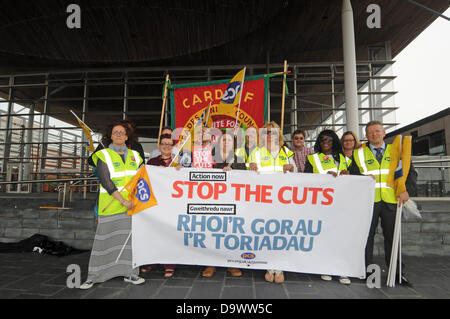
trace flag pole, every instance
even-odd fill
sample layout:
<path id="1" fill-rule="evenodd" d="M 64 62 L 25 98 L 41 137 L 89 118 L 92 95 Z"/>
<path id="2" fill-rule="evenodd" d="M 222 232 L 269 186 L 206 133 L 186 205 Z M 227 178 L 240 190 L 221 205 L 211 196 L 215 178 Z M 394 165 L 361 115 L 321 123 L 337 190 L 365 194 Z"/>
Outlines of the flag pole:
<path id="1" fill-rule="evenodd" d="M 237 132 L 237 124 L 240 112 L 241 101 L 243 93 L 244 84 L 245 80 L 246 67 L 244 67 L 244 72 L 242 80 L 242 83 L 240 91 L 241 93 L 239 99 L 238 109 L 235 122 L 235 127 L 234 136 L 236 136 Z"/>
<path id="2" fill-rule="evenodd" d="M 82 123 L 89 129 L 92 134 L 93 132 L 93 130 L 77 116 L 76 113 L 74 113 L 70 108 L 69 110 L 77 119 L 78 120 Z"/>
<path id="3" fill-rule="evenodd" d="M 393 242 L 391 250 L 391 255 L 388 275 L 388 279 L 387 286 L 390 287 L 395 287 L 395 280 L 397 267 L 399 248 L 400 236 L 401 236 L 400 232 L 400 228 L 402 209 L 402 205 L 397 205 L 396 215 L 395 218 L 395 222 L 393 238 Z"/>
<path id="4" fill-rule="evenodd" d="M 85 123 L 70 109 L 69 110 L 76 118 L 79 122 L 83 123 L 86 127 L 87 128 L 88 128 L 92 135 L 94 133 L 92 129 Z M 102 142 L 101 139 L 99 142 L 103 147 L 104 148 L 106 148 Z"/>
<path id="5" fill-rule="evenodd" d="M 187 137 L 180 148 L 179 149 L 177 154 L 172 160 L 168 167 L 171 167 L 172 163 L 177 159 L 181 151 L 186 143 L 191 137 L 190 130 L 189 133 Z M 198 123 L 201 119 L 202 121 L 202 115 L 195 123 L 193 127 L 193 129 L 195 129 L 199 123 Z M 208 111 L 208 117 L 209 115 L 210 109 L 212 102 L 211 100 Z M 203 116 L 203 113 L 202 114 Z"/>
<path id="6" fill-rule="evenodd" d="M 160 125 L 158 137 L 158 142 L 159 140 L 161 135 L 163 122 L 165 110 L 167 97 L 168 85 L 169 78 L 169 74 L 167 74 L 166 77 L 164 87 L 164 91 L 162 109 L 160 121 Z"/>
<path id="7" fill-rule="evenodd" d="M 210 101 L 210 102 L 207 115 L 206 117 L 206 121 L 205 122 L 204 127 L 208 127 L 208 124 L 207 124 L 209 120 L 210 114 L 210 110 L 212 103 L 212 101 Z"/>
<path id="8" fill-rule="evenodd" d="M 124 249 L 130 238 L 132 233 L 132 232 L 131 230 L 123 246 L 122 247 L 120 252 L 115 262 L 115 263 L 119 263 L 118 262 L 122 254 Z"/>
<path id="9" fill-rule="evenodd" d="M 286 81 L 287 64 L 287 60 L 285 60 L 284 63 L 284 72 L 283 76 L 282 95 L 282 101 L 281 120 L 281 133 L 283 136 L 284 121 L 284 117 L 285 99 Z"/>
<path id="10" fill-rule="evenodd" d="M 399 253 L 398 261 L 399 263 L 399 284 L 402 284 L 402 254 L 401 250 L 402 242 L 402 235 L 401 226 L 402 210 L 400 213 L 399 234 L 399 249 L 398 247 Z"/>

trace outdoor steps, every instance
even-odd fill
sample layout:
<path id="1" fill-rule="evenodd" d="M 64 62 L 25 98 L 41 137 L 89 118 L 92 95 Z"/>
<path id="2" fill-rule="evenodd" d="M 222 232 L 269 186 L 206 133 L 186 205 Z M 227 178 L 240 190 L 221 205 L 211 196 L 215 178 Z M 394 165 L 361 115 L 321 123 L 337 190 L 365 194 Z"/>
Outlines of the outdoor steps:
<path id="1" fill-rule="evenodd" d="M 407 220 L 403 219 L 402 224 L 402 254 L 409 256 L 450 256 L 450 198 L 441 199 L 437 198 L 415 198 L 413 199 L 417 204 L 423 219 L 421 220 L 416 219 L 412 220 Z M 384 247 L 381 227 L 379 224 L 375 241 L 374 255 L 384 255 Z"/>
<path id="2" fill-rule="evenodd" d="M 70 207 L 70 210 L 56 209 L 40 209 L 40 207 L 61 207 L 63 203 L 58 203 L 57 198 L 40 198 L 36 196 L 28 197 L 0 198 L 0 242 L 17 242 L 38 233 L 47 236 L 52 240 L 57 241 L 61 241 L 70 246 L 80 249 L 91 249 L 95 234 L 96 226 L 94 211 L 94 206 L 97 199 L 88 199 L 74 198 L 73 202 L 69 203 L 66 202 L 65 207 Z"/>
<path id="3" fill-rule="evenodd" d="M 79 198 L 65 205 L 72 210 L 39 209 L 40 206 L 51 206 L 60 207 L 61 203 L 57 203 L 56 196 L 49 198 L 39 195 L 28 195 L 9 197 L 4 196 L 0 198 L 0 242 L 17 242 L 38 233 L 47 236 L 56 241 L 62 241 L 66 244 L 79 249 L 91 249 L 96 228 L 96 224 L 93 209 L 96 201 L 93 196 L 86 200 Z M 417 202 L 424 220 L 407 220 L 402 222 L 402 251 L 404 255 L 413 256 L 426 256 L 431 255 L 450 256 L 450 199 L 430 199 L 416 198 Z M 383 239 L 380 225 L 375 240 L 374 254 L 384 256 Z"/>

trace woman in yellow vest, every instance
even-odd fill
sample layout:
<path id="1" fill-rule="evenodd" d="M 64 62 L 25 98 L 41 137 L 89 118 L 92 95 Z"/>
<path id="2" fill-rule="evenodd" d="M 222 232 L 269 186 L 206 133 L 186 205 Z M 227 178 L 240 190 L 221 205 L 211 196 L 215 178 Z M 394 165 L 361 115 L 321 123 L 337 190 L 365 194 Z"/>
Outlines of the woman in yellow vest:
<path id="1" fill-rule="evenodd" d="M 254 149 L 250 155 L 248 160 L 249 164 L 249 169 L 260 172 L 282 172 L 286 173 L 287 171 L 294 172 L 297 170 L 293 158 L 294 153 L 286 147 L 284 146 L 284 140 L 283 135 L 277 123 L 273 122 L 268 122 L 261 131 L 262 135 L 260 139 L 263 142 L 261 147 Z M 265 276 L 265 281 L 280 283 L 284 282 L 284 275 L 282 270 L 267 270 Z"/>
<path id="2" fill-rule="evenodd" d="M 334 131 L 330 130 L 324 130 L 319 135 L 316 141 L 314 148 L 315 153 L 307 156 L 307 159 L 304 172 L 308 173 L 331 174 L 335 177 L 339 175 L 348 175 L 349 173 L 345 156 L 342 153 L 342 146 L 338 137 Z M 341 276 L 338 281 L 343 284 L 350 284 L 351 282 L 348 277 Z M 326 281 L 332 281 L 332 276 L 328 275 L 322 275 L 321 278 Z"/>
<path id="3" fill-rule="evenodd" d="M 129 127 L 121 120 L 109 126 L 104 137 L 108 144 L 108 148 L 95 152 L 92 157 L 97 168 L 100 181 L 99 206 L 99 215 L 97 229 L 89 263 L 88 276 L 87 281 L 79 288 L 88 290 L 95 283 L 104 282 L 114 277 L 123 276 L 125 282 L 140 284 L 146 281 L 138 276 L 140 268 L 132 269 L 132 255 L 130 235 L 131 231 L 131 217 L 127 215 L 127 210 L 133 207 L 132 202 L 128 200 L 128 192 L 123 189 L 136 173 L 143 160 L 137 151 L 128 149 L 126 142 L 130 133 Z"/>
<path id="4" fill-rule="evenodd" d="M 341 139 L 343 155 L 344 155 L 346 160 L 347 166 L 349 169 L 354 159 L 353 158 L 353 151 L 356 149 L 360 148 L 361 146 L 360 142 L 356 134 L 352 131 L 347 131 L 342 135 Z"/>

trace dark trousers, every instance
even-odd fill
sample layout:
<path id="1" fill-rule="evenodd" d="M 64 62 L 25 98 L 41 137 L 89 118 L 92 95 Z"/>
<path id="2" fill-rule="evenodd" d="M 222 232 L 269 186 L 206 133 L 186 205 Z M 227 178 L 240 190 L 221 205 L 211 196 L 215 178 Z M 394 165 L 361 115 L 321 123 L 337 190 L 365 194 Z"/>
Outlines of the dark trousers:
<path id="1" fill-rule="evenodd" d="M 385 260 L 387 266 L 389 267 L 393 242 L 397 204 L 386 203 L 381 201 L 374 203 L 373 215 L 368 238 L 365 251 L 365 255 L 366 267 L 373 263 L 373 256 L 374 240 L 375 234 L 378 224 L 379 219 L 381 219 L 381 226 L 383 233 L 384 240 Z M 404 268 L 403 263 L 402 264 L 402 268 Z M 398 266 L 397 269 L 398 272 Z"/>

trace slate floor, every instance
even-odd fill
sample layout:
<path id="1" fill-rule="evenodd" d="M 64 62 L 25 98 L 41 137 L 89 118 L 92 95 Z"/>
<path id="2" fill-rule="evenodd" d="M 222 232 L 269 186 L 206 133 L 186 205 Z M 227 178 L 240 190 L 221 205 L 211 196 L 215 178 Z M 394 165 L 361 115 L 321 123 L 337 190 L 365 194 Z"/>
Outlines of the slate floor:
<path id="1" fill-rule="evenodd" d="M 89 252 L 60 258 L 36 253 L 0 254 L 0 299 L 196 299 L 390 299 L 450 299 L 450 257 L 403 257 L 408 269 L 408 279 L 413 283 L 413 287 L 398 286 L 394 288 L 386 287 L 387 270 L 383 269 L 381 289 L 368 289 L 365 282 L 354 280 L 350 286 L 341 285 L 336 279 L 331 282 L 323 282 L 318 275 L 313 275 L 285 272 L 286 281 L 282 284 L 267 283 L 264 279 L 264 270 L 245 270 L 241 278 L 232 278 L 225 268 L 218 268 L 213 278 L 202 278 L 201 273 L 203 266 L 179 266 L 173 278 L 164 280 L 162 267 L 142 276 L 148 280 L 142 285 L 135 286 L 124 282 L 122 278 L 117 278 L 101 284 L 97 284 L 89 290 L 69 289 L 66 284 L 69 274 L 65 272 L 68 265 L 75 264 L 80 266 L 83 280 L 85 280 L 89 258 Z M 376 262 L 383 262 L 380 257 Z"/>

